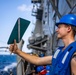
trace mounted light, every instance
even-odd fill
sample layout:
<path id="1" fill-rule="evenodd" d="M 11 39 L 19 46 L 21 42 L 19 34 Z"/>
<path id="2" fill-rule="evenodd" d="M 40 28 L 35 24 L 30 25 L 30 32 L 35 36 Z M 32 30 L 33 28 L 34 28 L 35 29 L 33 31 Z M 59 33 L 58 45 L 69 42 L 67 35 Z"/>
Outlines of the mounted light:
<path id="1" fill-rule="evenodd" d="M 38 41 L 42 40 L 42 35 L 40 33 L 36 33 L 38 34 L 35 34 L 36 40 Z"/>
<path id="2" fill-rule="evenodd" d="M 35 39 L 33 36 L 31 38 L 30 36 L 28 40 L 30 44 L 34 44 L 35 43 Z"/>

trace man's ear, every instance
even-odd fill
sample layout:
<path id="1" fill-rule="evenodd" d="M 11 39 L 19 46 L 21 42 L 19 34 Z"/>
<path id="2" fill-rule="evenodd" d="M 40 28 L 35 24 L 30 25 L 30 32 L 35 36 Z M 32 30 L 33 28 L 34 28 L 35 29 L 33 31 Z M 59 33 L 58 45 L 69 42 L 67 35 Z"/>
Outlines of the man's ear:
<path id="1" fill-rule="evenodd" d="M 72 28 L 71 26 L 66 27 L 69 29 L 66 31 L 70 32 L 72 29 Z"/>

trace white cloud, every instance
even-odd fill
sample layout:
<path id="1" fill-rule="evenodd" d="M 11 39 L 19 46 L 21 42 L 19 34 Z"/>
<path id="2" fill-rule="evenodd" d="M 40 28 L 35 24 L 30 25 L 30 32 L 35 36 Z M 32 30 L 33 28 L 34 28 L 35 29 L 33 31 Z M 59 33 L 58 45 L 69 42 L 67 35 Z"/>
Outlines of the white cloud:
<path id="1" fill-rule="evenodd" d="M 23 12 L 27 11 L 31 11 L 32 9 L 32 5 L 27 5 L 23 4 L 17 7 L 18 10 Z"/>

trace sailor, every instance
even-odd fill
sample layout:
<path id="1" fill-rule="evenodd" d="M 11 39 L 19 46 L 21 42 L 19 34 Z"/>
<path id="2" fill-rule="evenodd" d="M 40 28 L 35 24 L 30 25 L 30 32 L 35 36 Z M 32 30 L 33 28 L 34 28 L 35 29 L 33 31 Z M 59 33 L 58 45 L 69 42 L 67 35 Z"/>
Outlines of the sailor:
<path id="1" fill-rule="evenodd" d="M 39 58 L 41 57 L 35 57 L 37 56 L 30 55 L 26 53 L 21 51 L 21 50 L 18 49 L 16 42 L 16 40 L 14 40 L 14 44 L 11 44 L 10 46 L 10 50 L 11 52 L 16 54 L 20 56 L 26 60 L 27 61 L 33 64 L 38 65 L 44 65 L 51 64 L 51 68 L 49 74 L 47 75 L 76 75 L 76 43 L 75 39 L 76 29 L 76 16 L 73 14 L 66 14 L 68 15 L 64 15 L 60 20 L 57 24 L 56 22 L 57 29 L 56 30 L 57 34 L 57 38 L 59 39 L 63 39 L 62 40 L 64 44 L 64 45 L 63 47 L 59 47 L 56 51 L 53 56 L 47 56 L 43 57 Z"/>

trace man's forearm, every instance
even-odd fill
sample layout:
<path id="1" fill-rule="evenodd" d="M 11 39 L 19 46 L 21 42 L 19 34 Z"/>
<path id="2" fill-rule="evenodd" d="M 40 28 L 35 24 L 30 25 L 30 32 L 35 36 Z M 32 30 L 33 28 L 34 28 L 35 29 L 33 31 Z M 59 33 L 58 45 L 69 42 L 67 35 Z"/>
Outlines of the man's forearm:
<path id="1" fill-rule="evenodd" d="M 26 60 L 26 61 L 36 65 L 40 65 L 38 63 L 38 59 L 41 58 L 33 55 L 31 55 L 30 54 L 20 51 L 22 50 L 17 50 L 17 54 Z"/>
<path id="2" fill-rule="evenodd" d="M 21 51 L 22 50 L 17 50 L 17 53 L 15 54 L 17 54 L 26 60 L 26 61 L 36 65 L 44 65 L 51 64 L 52 56 L 40 57 L 34 56 L 36 55 L 31 55 Z"/>

